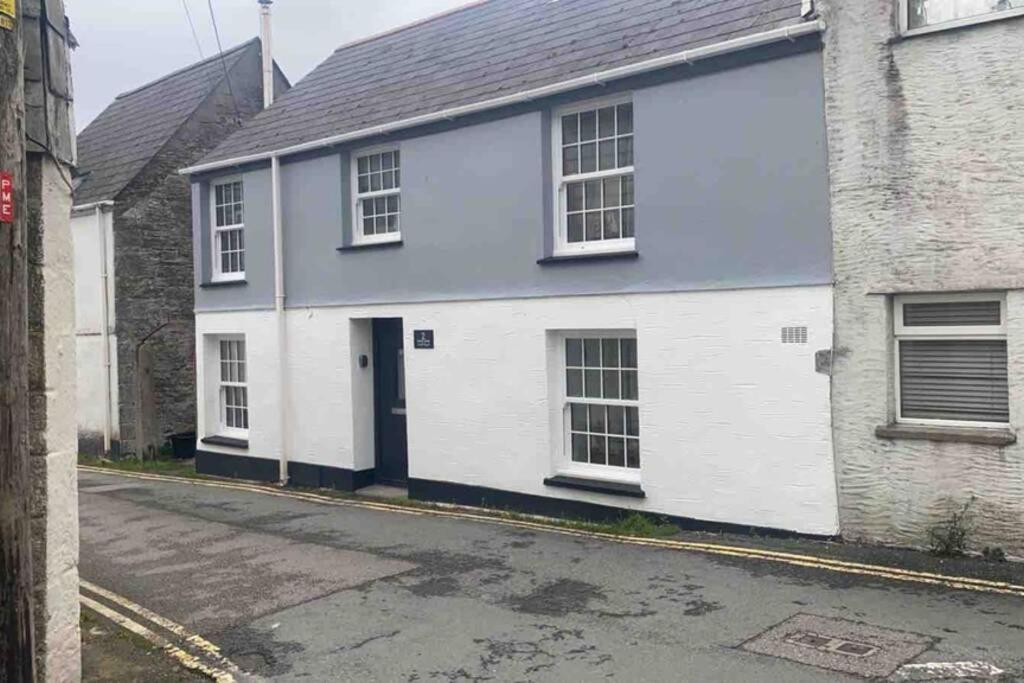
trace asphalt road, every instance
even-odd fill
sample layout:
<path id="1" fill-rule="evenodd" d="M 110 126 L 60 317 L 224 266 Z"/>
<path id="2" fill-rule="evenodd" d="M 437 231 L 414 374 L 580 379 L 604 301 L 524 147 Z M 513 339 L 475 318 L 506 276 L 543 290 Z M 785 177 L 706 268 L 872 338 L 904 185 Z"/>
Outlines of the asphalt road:
<path id="1" fill-rule="evenodd" d="M 649 548 L 461 520 L 323 505 L 262 494 L 80 472 L 81 576 L 205 635 L 243 669 L 262 678 L 285 681 L 577 681 L 605 679 L 631 681 L 864 681 L 837 668 L 898 681 L 950 674 L 940 667 L 896 668 L 904 663 L 977 662 L 1004 670 L 998 680 L 1024 680 L 1024 598 L 892 582 L 753 560 Z M 758 636 L 781 623 L 780 630 L 758 640 Z M 805 660 L 802 664 L 776 655 L 782 653 Z M 879 651 L 864 657 L 865 644 Z"/>

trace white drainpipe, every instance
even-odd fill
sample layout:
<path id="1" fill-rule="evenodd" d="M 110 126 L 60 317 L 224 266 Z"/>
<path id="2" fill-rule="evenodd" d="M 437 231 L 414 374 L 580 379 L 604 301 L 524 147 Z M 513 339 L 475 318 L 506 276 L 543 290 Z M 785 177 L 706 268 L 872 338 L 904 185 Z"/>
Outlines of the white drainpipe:
<path id="1" fill-rule="evenodd" d="M 279 477 L 282 486 L 288 483 L 288 468 L 287 453 L 288 441 L 287 396 L 288 377 L 287 368 L 287 331 L 285 313 L 285 292 L 280 175 L 280 158 L 275 156 L 271 158 L 271 190 L 274 262 L 275 312 L 278 340 L 279 416 L 280 442 Z"/>
<path id="2" fill-rule="evenodd" d="M 111 388 L 112 374 L 109 333 L 109 288 L 108 255 L 106 227 L 103 217 L 103 204 L 97 204 L 95 208 L 96 223 L 99 232 L 101 287 L 101 327 L 100 327 L 104 369 L 104 395 L 105 399 L 104 414 L 104 429 L 103 433 L 104 445 L 104 455 L 109 457 L 112 445 L 112 397 Z"/>

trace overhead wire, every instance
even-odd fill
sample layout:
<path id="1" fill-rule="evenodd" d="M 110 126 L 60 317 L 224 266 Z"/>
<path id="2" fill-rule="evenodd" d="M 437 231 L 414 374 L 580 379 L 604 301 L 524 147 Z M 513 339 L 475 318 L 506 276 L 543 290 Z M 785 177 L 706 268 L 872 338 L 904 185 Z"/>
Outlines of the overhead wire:
<path id="1" fill-rule="evenodd" d="M 220 60 L 224 73 L 228 89 L 235 111 L 237 123 L 241 124 L 242 118 L 238 102 L 234 93 L 222 46 L 213 6 L 213 0 L 207 0 L 211 20 L 217 45 Z"/>

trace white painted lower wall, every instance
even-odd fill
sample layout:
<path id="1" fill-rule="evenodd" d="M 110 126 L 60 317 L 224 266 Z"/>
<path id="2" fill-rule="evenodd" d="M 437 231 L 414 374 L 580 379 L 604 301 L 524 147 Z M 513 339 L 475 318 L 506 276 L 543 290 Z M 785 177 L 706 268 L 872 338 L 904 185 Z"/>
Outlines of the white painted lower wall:
<path id="1" fill-rule="evenodd" d="M 410 477 L 458 483 L 550 497 L 567 498 L 710 521 L 778 528 L 813 534 L 837 534 L 838 521 L 830 421 L 829 376 L 815 372 L 814 352 L 832 346 L 832 296 L 830 286 L 767 289 L 295 309 L 287 311 L 288 347 L 287 453 L 290 460 L 343 468 L 369 469 L 374 461 L 372 430 L 372 368 L 358 368 L 358 353 L 370 354 L 368 318 L 401 317 L 404 323 Z M 561 381 L 561 367 L 553 367 L 552 337 L 560 330 L 636 330 L 639 360 L 641 483 L 647 497 L 635 499 L 544 486 L 543 479 L 564 468 L 557 383 Z M 250 434 L 248 451 L 201 444 L 202 449 L 276 459 L 282 447 L 274 317 L 273 311 L 197 312 L 199 436 L 214 434 L 217 428 L 216 334 L 245 334 L 249 361 Z M 781 344 L 782 326 L 807 326 L 807 344 Z M 413 330 L 433 328 L 437 347 L 432 350 L 413 349 Z"/>

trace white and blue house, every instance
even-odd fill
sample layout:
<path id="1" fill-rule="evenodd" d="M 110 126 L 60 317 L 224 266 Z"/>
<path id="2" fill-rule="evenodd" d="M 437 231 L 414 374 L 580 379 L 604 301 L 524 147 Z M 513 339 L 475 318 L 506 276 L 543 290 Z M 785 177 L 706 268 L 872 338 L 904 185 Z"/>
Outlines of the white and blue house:
<path id="1" fill-rule="evenodd" d="M 595 517 L 634 509 L 719 528 L 745 527 L 831 537 L 839 531 L 831 426 L 829 359 L 833 330 L 833 292 L 821 25 L 800 0 L 677 2 L 669 0 L 490 0 L 338 49 L 310 74 L 190 169 L 195 245 L 199 472 L 353 490 L 377 482 L 405 485 L 413 498 Z"/>

